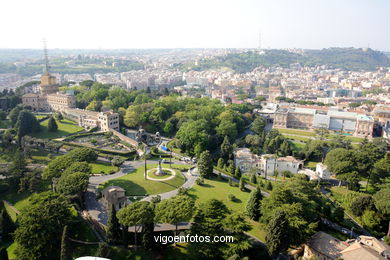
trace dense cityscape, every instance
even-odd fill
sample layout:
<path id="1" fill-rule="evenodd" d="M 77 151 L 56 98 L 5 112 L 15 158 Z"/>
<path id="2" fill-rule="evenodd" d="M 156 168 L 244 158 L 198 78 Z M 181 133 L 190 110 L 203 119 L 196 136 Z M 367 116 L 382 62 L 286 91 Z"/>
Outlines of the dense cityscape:
<path id="1" fill-rule="evenodd" d="M 33 3 L 25 2 L 23 10 L 9 0 L 0 5 L 6 11 L 0 18 L 4 39 L 0 43 L 0 260 L 29 260 L 218 259 L 383 260 L 390 259 L 390 56 L 387 20 L 383 19 L 390 5 L 382 0 L 337 2 L 333 0 L 315 2 L 265 1 L 203 1 L 186 6 L 178 0 L 110 3 L 94 2 L 61 3 L 56 6 L 39 0 Z M 37 34 L 48 34 L 48 39 L 36 44 Z"/>

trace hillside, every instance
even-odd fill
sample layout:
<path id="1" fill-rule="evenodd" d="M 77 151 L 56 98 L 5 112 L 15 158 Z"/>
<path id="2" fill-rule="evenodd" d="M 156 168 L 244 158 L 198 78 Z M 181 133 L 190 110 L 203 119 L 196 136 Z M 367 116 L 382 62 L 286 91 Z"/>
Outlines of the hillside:
<path id="1" fill-rule="evenodd" d="M 264 54 L 259 54 L 255 52 L 249 52 L 234 54 L 230 54 L 225 56 L 217 57 L 211 60 L 202 60 L 198 66 L 191 65 L 183 66 L 184 69 L 201 70 L 215 68 L 228 67 L 240 73 L 245 73 L 250 71 L 259 66 L 279 66 L 286 67 L 293 63 L 299 63 L 306 66 L 323 65 L 329 65 L 336 68 L 340 68 L 350 70 L 374 70 L 378 67 L 383 66 L 390 66 L 390 58 L 385 55 L 384 53 L 370 49 L 365 50 L 354 48 L 328 48 L 330 49 L 314 50 L 305 50 L 303 54 L 294 53 L 284 50 L 266 50 Z"/>

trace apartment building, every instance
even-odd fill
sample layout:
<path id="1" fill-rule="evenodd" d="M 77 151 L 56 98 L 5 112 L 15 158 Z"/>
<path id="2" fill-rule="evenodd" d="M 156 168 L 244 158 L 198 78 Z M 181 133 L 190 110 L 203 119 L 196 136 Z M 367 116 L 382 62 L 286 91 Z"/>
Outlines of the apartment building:
<path id="1" fill-rule="evenodd" d="M 334 131 L 346 133 L 356 136 L 363 137 L 372 137 L 374 125 L 374 118 L 371 116 L 359 114 L 353 112 L 349 112 L 333 110 L 327 110 L 329 111 L 306 108 L 293 107 L 291 108 L 280 108 L 275 112 L 274 121 L 274 127 L 279 128 L 307 129 L 309 130 L 323 128 Z"/>

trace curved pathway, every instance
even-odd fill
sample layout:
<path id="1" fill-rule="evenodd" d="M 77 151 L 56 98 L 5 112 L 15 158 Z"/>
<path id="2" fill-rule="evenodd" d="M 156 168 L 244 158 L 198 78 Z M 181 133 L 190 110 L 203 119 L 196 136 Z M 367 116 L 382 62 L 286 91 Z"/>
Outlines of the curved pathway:
<path id="1" fill-rule="evenodd" d="M 108 220 L 108 216 L 106 208 L 98 202 L 97 197 L 97 191 L 99 184 L 103 183 L 107 181 L 121 177 L 127 174 L 144 165 L 144 161 L 137 160 L 139 161 L 126 161 L 120 166 L 120 170 L 115 173 L 110 175 L 106 175 L 94 176 L 90 177 L 88 186 L 87 190 L 84 195 L 84 205 L 86 210 L 93 219 L 103 224 L 106 224 Z M 180 187 L 186 188 L 190 188 L 194 185 L 195 181 L 198 177 L 193 170 L 182 174 L 185 178 L 185 183 Z M 161 199 L 166 199 L 176 195 L 178 191 L 178 189 L 172 191 L 160 194 L 152 195 L 144 198 L 145 201 L 150 201 L 153 196 L 161 195 Z M 151 160 L 147 160 L 147 164 L 154 164 L 158 161 Z M 180 161 L 172 161 L 172 163 L 179 164 L 186 164 Z"/>

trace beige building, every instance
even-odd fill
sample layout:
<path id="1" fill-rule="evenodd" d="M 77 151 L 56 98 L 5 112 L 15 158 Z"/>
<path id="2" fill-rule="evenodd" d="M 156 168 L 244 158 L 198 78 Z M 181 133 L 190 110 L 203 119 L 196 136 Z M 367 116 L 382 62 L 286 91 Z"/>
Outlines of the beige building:
<path id="1" fill-rule="evenodd" d="M 41 80 L 40 89 L 41 94 L 44 95 L 55 93 L 58 91 L 58 86 L 56 78 L 48 73 L 47 71 L 45 74 L 41 76 Z"/>
<path id="2" fill-rule="evenodd" d="M 29 93 L 22 96 L 22 102 L 24 106 L 32 107 L 30 108 L 34 111 L 48 111 L 49 109 L 49 105 L 48 105 L 46 96 L 44 96 L 40 94 Z"/>
<path id="3" fill-rule="evenodd" d="M 126 196 L 125 195 L 125 190 L 122 188 L 118 186 L 109 186 L 102 190 L 102 198 L 101 200 L 103 204 L 108 210 L 110 209 L 113 204 L 114 206 L 116 211 L 120 210 L 122 208 L 126 207 L 127 203 L 128 205 L 128 200 Z"/>
<path id="4" fill-rule="evenodd" d="M 323 260 L 327 260 L 340 259 L 341 257 L 341 251 L 347 248 L 348 244 L 344 243 L 330 235 L 321 231 L 319 231 L 311 237 L 311 239 L 305 244 L 304 249 L 304 254 L 303 259 L 313 259 L 315 258 Z"/>
<path id="5" fill-rule="evenodd" d="M 359 114 L 351 112 L 332 110 L 327 111 L 307 108 L 291 107 L 293 108 L 280 108 L 275 112 L 273 125 L 277 128 L 282 128 L 305 129 L 310 130 L 324 128 L 332 131 L 346 133 L 354 136 L 363 137 L 372 137 L 374 125 L 374 118 L 371 116 Z"/>
<path id="6" fill-rule="evenodd" d="M 72 94 L 64 93 L 56 92 L 58 93 L 49 94 L 46 96 L 48 105 L 51 111 L 62 111 L 67 108 L 75 108 L 76 106 L 76 97 Z"/>
<path id="7" fill-rule="evenodd" d="M 120 130 L 119 121 L 119 114 L 111 111 L 103 112 L 98 112 L 81 109 L 75 108 L 66 108 L 62 111 L 65 116 L 79 123 L 79 125 L 87 129 L 91 129 L 96 127 L 103 131 L 108 131 L 113 130 L 118 131 Z"/>

